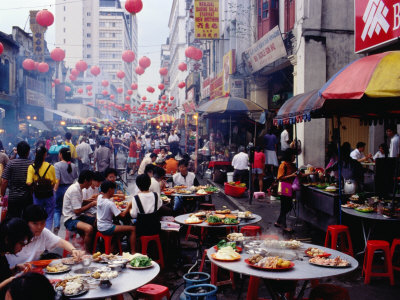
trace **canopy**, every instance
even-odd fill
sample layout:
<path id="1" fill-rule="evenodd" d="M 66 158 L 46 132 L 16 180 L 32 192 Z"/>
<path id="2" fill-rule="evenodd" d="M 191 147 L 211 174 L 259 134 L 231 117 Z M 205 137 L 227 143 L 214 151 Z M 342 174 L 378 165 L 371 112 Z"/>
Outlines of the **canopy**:
<path id="1" fill-rule="evenodd" d="M 75 116 L 73 116 L 69 114 L 58 110 L 54 110 L 46 108 L 45 109 L 45 110 L 50 112 L 58 116 L 59 117 L 63 120 L 73 123 L 80 123 L 82 122 L 82 118 Z"/>
<path id="2" fill-rule="evenodd" d="M 229 96 L 221 97 L 207 102 L 198 107 L 197 111 L 210 114 L 213 113 L 236 113 L 259 112 L 263 112 L 265 109 L 254 102 L 247 99 Z"/>
<path id="3" fill-rule="evenodd" d="M 32 120 L 28 120 L 28 123 L 33 127 L 39 130 L 44 131 L 51 131 L 42 121 Z"/>
<path id="4" fill-rule="evenodd" d="M 147 121 L 148 123 L 152 125 L 156 125 L 160 123 L 171 123 L 175 122 L 176 119 L 175 118 L 171 116 L 166 114 L 163 114 Z"/>

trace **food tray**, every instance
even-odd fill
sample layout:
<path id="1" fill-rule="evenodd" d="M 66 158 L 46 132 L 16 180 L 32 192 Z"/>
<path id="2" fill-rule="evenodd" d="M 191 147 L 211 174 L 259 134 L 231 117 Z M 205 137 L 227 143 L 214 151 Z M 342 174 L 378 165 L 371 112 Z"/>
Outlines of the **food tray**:
<path id="1" fill-rule="evenodd" d="M 248 260 L 250 259 L 245 259 L 245 263 L 252 267 L 263 270 L 270 271 L 284 271 L 289 270 L 293 268 L 295 264 L 292 262 L 290 262 L 290 266 L 288 267 L 269 268 L 258 266 L 254 264 L 253 264 Z"/>
<path id="2" fill-rule="evenodd" d="M 211 256 L 214 260 L 226 262 L 232 262 L 237 261 L 241 259 L 241 258 L 240 254 L 239 257 L 235 259 L 222 259 L 216 258 L 216 253 L 212 253 L 214 254 L 211 254 Z"/>

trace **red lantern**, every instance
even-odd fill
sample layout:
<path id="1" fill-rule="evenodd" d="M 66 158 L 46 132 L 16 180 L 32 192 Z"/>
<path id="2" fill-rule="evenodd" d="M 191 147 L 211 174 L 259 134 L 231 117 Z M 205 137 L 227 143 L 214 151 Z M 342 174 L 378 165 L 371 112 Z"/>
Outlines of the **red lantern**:
<path id="1" fill-rule="evenodd" d="M 133 91 L 132 90 L 128 90 L 127 93 L 128 95 L 132 95 L 133 93 Z"/>
<path id="2" fill-rule="evenodd" d="M 179 62 L 178 68 L 181 72 L 182 70 L 182 72 L 187 70 L 187 64 L 183 62 L 181 62 L 180 64 Z"/>
<path id="3" fill-rule="evenodd" d="M 27 58 L 29 59 L 25 59 L 22 64 L 23 68 L 28 71 L 31 71 L 35 69 L 35 61 L 31 59 Z"/>
<path id="4" fill-rule="evenodd" d="M 54 79 L 55 86 L 56 85 L 60 84 L 60 80 L 58 78 Z"/>
<path id="5" fill-rule="evenodd" d="M 170 98 L 171 102 L 172 101 L 175 99 L 172 95 Z"/>
<path id="6" fill-rule="evenodd" d="M 81 60 L 77 62 L 75 66 L 75 67 L 79 72 L 83 72 L 87 70 L 87 66 L 88 67 L 86 62 L 82 60 Z"/>
<path id="7" fill-rule="evenodd" d="M 77 79 L 74 75 L 70 74 L 69 77 L 69 78 L 71 81 L 75 81 Z"/>
<path id="8" fill-rule="evenodd" d="M 34 62 L 35 68 L 33 69 L 38 70 L 38 68 L 39 62 L 34 61 L 36 62 Z"/>
<path id="9" fill-rule="evenodd" d="M 3 53 L 4 47 L 2 43 L 0 41 L 0 55 Z"/>
<path id="10" fill-rule="evenodd" d="M 109 84 L 110 83 L 106 80 L 102 80 L 101 84 L 103 87 L 107 87 Z"/>
<path id="11" fill-rule="evenodd" d="M 158 100 L 157 103 L 160 104 L 162 103 L 161 100 Z"/>
<path id="12" fill-rule="evenodd" d="M 117 93 L 121 94 L 123 92 L 123 88 L 122 87 L 118 87 L 117 89 Z"/>
<path id="13" fill-rule="evenodd" d="M 78 88 L 77 91 L 80 95 L 81 94 L 83 93 L 83 89 L 82 88 Z"/>
<path id="14" fill-rule="evenodd" d="M 135 72 L 139 75 L 141 75 L 145 72 L 144 68 L 140 67 L 142 66 L 137 66 L 135 70 Z"/>
<path id="15" fill-rule="evenodd" d="M 108 91 L 107 90 L 103 90 L 102 93 L 103 96 L 107 96 L 108 95 Z"/>
<path id="16" fill-rule="evenodd" d="M 53 81 L 51 84 L 52 88 L 56 87 L 55 86 L 55 83 Z"/>
<path id="17" fill-rule="evenodd" d="M 36 22 L 40 25 L 44 27 L 47 27 L 52 25 L 54 21 L 54 17 L 52 13 L 49 11 L 44 9 L 44 10 L 39 11 L 36 15 Z"/>
<path id="18" fill-rule="evenodd" d="M 167 112 L 168 110 L 166 106 L 164 109 L 164 112 Z"/>
<path id="19" fill-rule="evenodd" d="M 151 64 L 151 60 L 148 57 L 144 56 L 141 58 L 140 58 L 139 62 L 139 66 L 140 66 L 144 69 L 148 68 Z"/>
<path id="20" fill-rule="evenodd" d="M 72 76 L 77 77 L 79 76 L 80 72 L 76 69 L 74 68 L 73 70 L 72 68 L 70 72 Z"/>
<path id="21" fill-rule="evenodd" d="M 71 90 L 72 89 L 68 86 L 65 86 L 65 90 L 66 92 L 70 92 Z"/>
<path id="22" fill-rule="evenodd" d="M 115 98 L 115 97 L 112 93 L 110 96 L 111 101 L 112 100 L 116 99 Z"/>
<path id="23" fill-rule="evenodd" d="M 132 83 L 131 85 L 131 89 L 133 90 L 137 90 L 138 86 L 136 83 Z"/>
<path id="24" fill-rule="evenodd" d="M 121 70 L 116 73 L 118 74 L 116 74 L 119 79 L 123 79 L 125 77 L 125 73 Z"/>
<path id="25" fill-rule="evenodd" d="M 130 101 L 130 96 L 127 96 L 125 97 L 126 101 Z"/>
<path id="26" fill-rule="evenodd" d="M 55 61 L 62 61 L 65 57 L 65 51 L 60 48 L 56 48 L 52 50 L 50 54 L 51 58 Z"/>
<path id="27" fill-rule="evenodd" d="M 134 61 L 135 59 L 135 55 L 133 51 L 129 50 L 125 50 L 122 54 L 122 58 L 125 62 L 130 63 Z"/>
<path id="28" fill-rule="evenodd" d="M 159 108 L 164 109 L 165 107 L 165 105 L 163 105 Z"/>
<path id="29" fill-rule="evenodd" d="M 150 93 L 154 93 L 155 89 L 153 87 L 149 86 L 147 89 L 148 92 Z"/>
<path id="30" fill-rule="evenodd" d="M 198 61 L 202 59 L 203 55 L 203 53 L 201 49 L 195 48 L 194 56 L 192 57 L 193 59 Z"/>
<path id="31" fill-rule="evenodd" d="M 162 98 L 164 100 L 166 100 L 167 96 L 166 98 L 166 95 L 162 95 L 161 99 Z"/>
<path id="32" fill-rule="evenodd" d="M 147 99 L 146 95 L 145 97 L 144 95 L 142 98 L 143 101 L 146 101 Z"/>
<path id="33" fill-rule="evenodd" d="M 40 73 L 45 73 L 49 71 L 49 65 L 47 63 L 43 62 L 42 62 L 38 64 L 38 68 L 37 68 Z"/>
<path id="34" fill-rule="evenodd" d="M 142 10 L 143 6 L 143 4 L 141 0 L 127 0 L 125 3 L 125 8 L 129 13 L 134 14 L 138 13 Z"/>
<path id="35" fill-rule="evenodd" d="M 166 102 L 167 101 L 162 101 L 163 106 L 165 106 Z"/>
<path id="36" fill-rule="evenodd" d="M 193 59 L 194 55 L 195 55 L 196 49 L 194 46 L 190 46 L 186 48 L 185 51 L 185 56 L 189 58 Z"/>
<path id="37" fill-rule="evenodd" d="M 87 91 L 91 91 L 92 89 L 92 85 L 87 85 L 86 88 Z"/>
<path id="38" fill-rule="evenodd" d="M 99 67 L 97 66 L 92 66 L 90 70 L 91 74 L 95 76 L 98 76 L 99 75 L 101 71 Z"/>
<path id="39" fill-rule="evenodd" d="M 92 96 L 92 92 L 88 92 L 88 94 L 87 92 L 88 96 Z"/>
<path id="40" fill-rule="evenodd" d="M 159 70 L 160 75 L 165 76 L 168 74 L 168 69 L 164 67 Z"/>
<path id="41" fill-rule="evenodd" d="M 169 101 L 168 106 L 172 106 L 172 103 L 170 102 Z"/>
<path id="42" fill-rule="evenodd" d="M 185 82 L 180 82 L 178 85 L 179 88 L 181 89 L 185 87 L 186 86 Z"/>
<path id="43" fill-rule="evenodd" d="M 161 91 L 162 90 L 165 88 L 164 84 L 159 84 L 158 87 Z"/>

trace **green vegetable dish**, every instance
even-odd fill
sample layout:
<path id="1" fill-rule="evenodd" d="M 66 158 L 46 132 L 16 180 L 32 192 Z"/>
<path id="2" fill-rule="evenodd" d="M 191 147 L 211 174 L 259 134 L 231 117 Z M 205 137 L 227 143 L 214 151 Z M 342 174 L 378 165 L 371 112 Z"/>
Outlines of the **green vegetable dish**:
<path id="1" fill-rule="evenodd" d="M 215 223 L 221 223 L 222 221 L 219 217 L 213 216 L 209 216 L 207 220 L 207 222 L 212 224 Z"/>
<path id="2" fill-rule="evenodd" d="M 138 268 L 143 267 L 147 267 L 152 265 L 152 259 L 147 256 L 141 255 L 134 258 L 130 261 L 130 265 L 133 267 Z"/>
<path id="3" fill-rule="evenodd" d="M 229 246 L 233 248 L 235 251 L 236 249 L 236 243 L 234 242 L 226 242 L 225 240 L 221 240 L 217 245 L 217 248 L 220 249 L 225 247 L 229 247 Z"/>
<path id="4" fill-rule="evenodd" d="M 225 218 L 223 221 L 224 224 L 238 224 L 239 222 L 237 219 L 233 218 Z"/>

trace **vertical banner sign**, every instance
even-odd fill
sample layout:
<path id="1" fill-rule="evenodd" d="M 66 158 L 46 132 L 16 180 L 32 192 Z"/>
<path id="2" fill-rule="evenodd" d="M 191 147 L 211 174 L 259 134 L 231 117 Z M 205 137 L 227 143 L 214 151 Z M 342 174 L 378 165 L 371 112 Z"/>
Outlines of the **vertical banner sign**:
<path id="1" fill-rule="evenodd" d="M 370 49 L 375 49 L 392 41 L 397 40 L 400 36 L 400 0 L 355 0 L 355 52 L 358 53 Z"/>
<path id="2" fill-rule="evenodd" d="M 230 75 L 234 74 L 236 70 L 236 66 L 235 49 L 232 49 L 223 56 L 223 94 L 225 95 L 229 93 L 230 93 L 230 83 L 229 79 Z"/>
<path id="3" fill-rule="evenodd" d="M 210 40 L 219 38 L 219 0 L 195 0 L 195 39 L 208 39 Z"/>
<path id="4" fill-rule="evenodd" d="M 38 56 L 38 57 L 43 59 L 44 51 L 44 35 L 47 29 L 46 27 L 43 27 L 36 23 L 36 15 L 39 11 L 30 11 L 30 28 L 32 32 L 33 42 L 33 47 L 34 55 Z"/>

